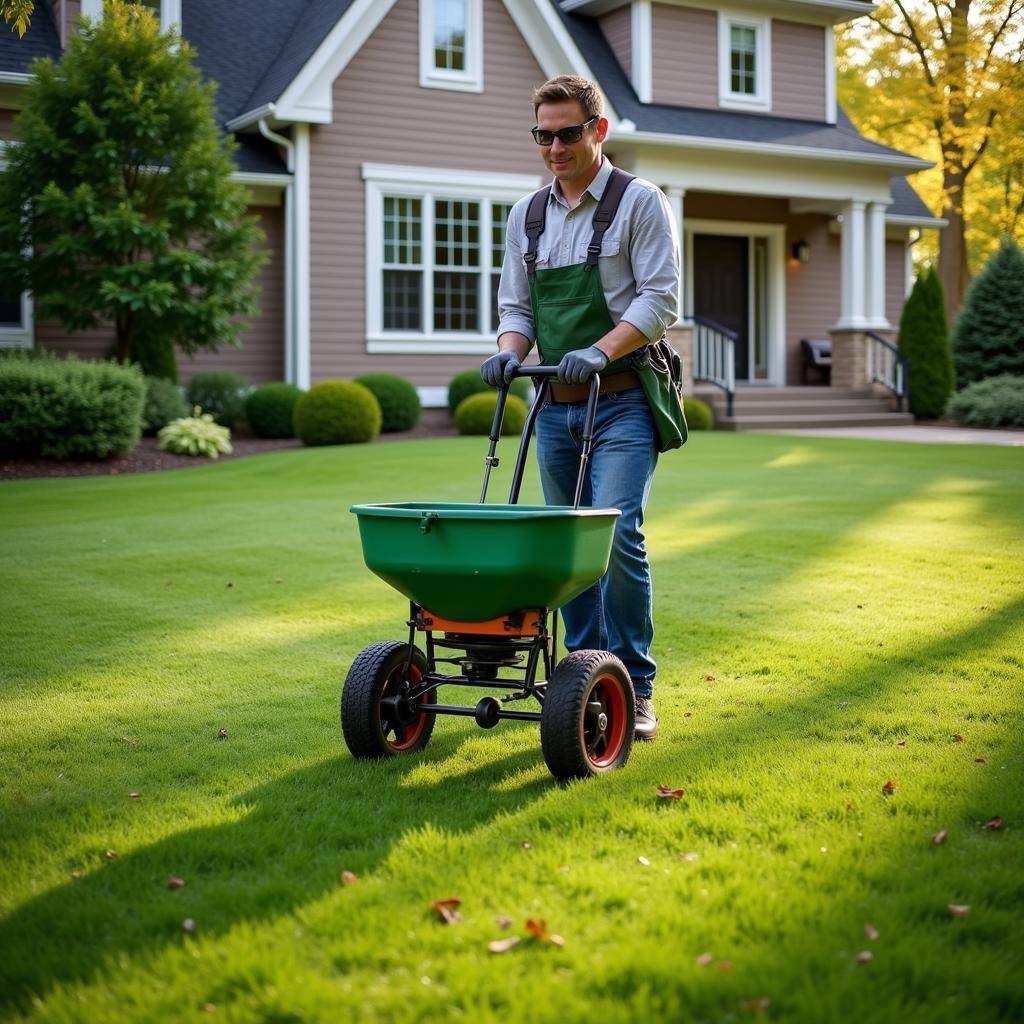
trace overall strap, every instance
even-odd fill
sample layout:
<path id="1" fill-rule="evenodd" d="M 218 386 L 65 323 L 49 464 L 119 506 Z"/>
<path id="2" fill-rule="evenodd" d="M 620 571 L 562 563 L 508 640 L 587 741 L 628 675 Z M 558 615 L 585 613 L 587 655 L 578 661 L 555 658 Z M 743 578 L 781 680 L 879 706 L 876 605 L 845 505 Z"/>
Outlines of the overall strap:
<path id="1" fill-rule="evenodd" d="M 593 269 L 597 266 L 604 235 L 614 218 L 626 189 L 634 177 L 614 167 L 592 218 L 593 232 L 591 241 L 588 247 L 586 264 L 588 268 Z"/>
<path id="2" fill-rule="evenodd" d="M 524 255 L 524 260 L 528 274 L 532 274 L 535 270 L 538 242 L 540 236 L 544 231 L 547 207 L 550 194 L 550 186 L 546 185 L 533 194 L 528 205 L 525 222 L 525 232 L 528 240 L 527 249 Z"/>

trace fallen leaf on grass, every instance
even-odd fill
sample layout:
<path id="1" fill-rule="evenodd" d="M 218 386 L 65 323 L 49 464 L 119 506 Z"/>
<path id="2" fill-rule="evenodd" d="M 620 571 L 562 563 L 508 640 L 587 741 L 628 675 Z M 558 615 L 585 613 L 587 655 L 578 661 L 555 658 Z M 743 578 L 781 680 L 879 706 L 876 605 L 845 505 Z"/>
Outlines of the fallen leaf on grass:
<path id="1" fill-rule="evenodd" d="M 545 919 L 531 919 L 526 920 L 525 927 L 529 937 L 537 941 L 549 943 L 560 946 L 564 945 L 565 941 L 561 936 L 548 931 Z"/>
<path id="2" fill-rule="evenodd" d="M 932 835 L 931 839 L 932 843 L 938 845 L 945 843 L 948 834 L 946 830 L 942 830 Z"/>
<path id="3" fill-rule="evenodd" d="M 506 930 L 512 925 L 512 919 L 505 915 L 497 917 L 496 922 L 499 928 Z"/>
<path id="4" fill-rule="evenodd" d="M 740 1001 L 740 1007 L 746 1010 L 759 1013 L 766 1011 L 770 1005 L 770 999 L 767 997 L 760 997 L 756 999 Z"/>
<path id="5" fill-rule="evenodd" d="M 720 972 L 725 972 L 732 971 L 734 967 L 733 963 L 728 960 L 722 960 L 715 965 Z"/>
<path id="6" fill-rule="evenodd" d="M 461 898 L 448 898 L 434 901 L 429 906 L 438 914 L 440 919 L 446 924 L 453 924 L 461 920 L 461 914 L 456 910 L 461 904 Z"/>
<path id="7" fill-rule="evenodd" d="M 528 850 L 532 848 L 532 843 L 526 839 L 521 842 L 521 848 Z"/>
<path id="8" fill-rule="evenodd" d="M 986 822 L 985 821 L 983 828 L 991 830 L 997 830 L 1002 828 L 1003 822 L 1001 816 L 996 816 Z"/>
<path id="9" fill-rule="evenodd" d="M 137 791 L 131 791 L 128 795 L 130 799 L 137 799 L 141 797 L 141 793 Z"/>
<path id="10" fill-rule="evenodd" d="M 684 715 L 684 717 L 692 717 L 692 712 L 685 712 Z"/>
<path id="11" fill-rule="evenodd" d="M 72 870 L 70 873 L 70 877 L 74 880 L 79 880 L 82 876 L 82 872 L 79 870 Z"/>
<path id="12" fill-rule="evenodd" d="M 178 890 L 184 888 L 186 884 L 184 879 L 176 877 L 171 877 L 168 881 L 168 889 L 173 890 Z"/>
<path id="13" fill-rule="evenodd" d="M 716 676 L 710 674 L 706 676 L 706 681 L 711 682 L 717 681 L 716 680 Z"/>
<path id="14" fill-rule="evenodd" d="M 890 779 L 882 787 L 882 793 L 888 795 L 894 793 L 897 787 L 895 781 Z"/>
<path id="15" fill-rule="evenodd" d="M 196 924 L 193 918 L 186 918 L 182 923 L 181 928 L 183 932 L 190 935 L 195 933 Z"/>
<path id="16" fill-rule="evenodd" d="M 488 950 L 493 953 L 506 953 L 520 942 L 519 936 L 511 936 L 507 938 L 493 941 L 488 944 Z"/>
<path id="17" fill-rule="evenodd" d="M 106 859 L 111 860 L 117 859 L 118 855 L 116 851 L 111 849 L 106 850 L 104 855 Z"/>
<path id="18" fill-rule="evenodd" d="M 685 794 L 685 789 L 680 788 L 676 789 L 662 785 L 658 785 L 656 791 L 657 798 L 668 799 L 681 799 Z"/>
<path id="19" fill-rule="evenodd" d="M 879 931 L 870 924 L 866 924 L 864 929 L 867 936 L 872 942 L 879 938 Z"/>
<path id="20" fill-rule="evenodd" d="M 639 856 L 638 861 L 641 865 L 646 866 L 650 866 L 650 860 L 645 856 Z"/>
<path id="21" fill-rule="evenodd" d="M 223 739 L 228 737 L 228 733 L 226 728 L 220 728 L 218 732 L 218 738 Z"/>
<path id="22" fill-rule="evenodd" d="M 350 886 L 356 883 L 357 879 L 357 875 L 351 871 L 347 870 L 341 872 L 340 877 L 343 885 Z"/>
<path id="23" fill-rule="evenodd" d="M 900 748 L 904 748 L 907 746 L 907 742 L 904 738 L 904 740 L 900 740 L 896 745 Z"/>
<path id="24" fill-rule="evenodd" d="M 952 734 L 951 741 L 958 742 L 963 742 L 964 738 L 961 734 Z"/>
<path id="25" fill-rule="evenodd" d="M 950 915 L 956 918 L 965 917 L 969 914 L 971 909 L 970 905 L 961 905 L 949 904 L 948 909 Z"/>
<path id="26" fill-rule="evenodd" d="M 875 955 L 869 950 L 865 950 L 858 953 L 856 959 L 857 963 L 866 963 L 872 961 Z"/>
<path id="27" fill-rule="evenodd" d="M 703 967 L 707 967 L 711 965 L 714 959 L 711 953 L 707 952 L 698 956 L 695 961 L 696 965 Z"/>
<path id="28" fill-rule="evenodd" d="M 973 760 L 975 764 L 983 765 L 987 763 L 985 757 L 978 757 Z"/>
<path id="29" fill-rule="evenodd" d="M 681 859 L 687 862 L 693 862 L 699 859 L 699 855 L 695 852 L 689 852 L 680 854 Z"/>

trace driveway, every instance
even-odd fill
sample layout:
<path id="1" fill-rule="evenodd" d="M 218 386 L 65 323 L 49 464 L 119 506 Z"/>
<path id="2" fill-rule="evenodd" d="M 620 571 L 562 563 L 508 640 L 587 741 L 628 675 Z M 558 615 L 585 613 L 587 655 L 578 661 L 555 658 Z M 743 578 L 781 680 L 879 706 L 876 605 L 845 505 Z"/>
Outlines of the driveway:
<path id="1" fill-rule="evenodd" d="M 873 440 L 925 443 L 968 444 L 981 444 L 1024 447 L 1024 430 L 981 429 L 941 425 L 910 425 L 889 427 L 861 427 L 782 429 L 759 432 L 790 435 L 824 437 L 840 437 Z"/>

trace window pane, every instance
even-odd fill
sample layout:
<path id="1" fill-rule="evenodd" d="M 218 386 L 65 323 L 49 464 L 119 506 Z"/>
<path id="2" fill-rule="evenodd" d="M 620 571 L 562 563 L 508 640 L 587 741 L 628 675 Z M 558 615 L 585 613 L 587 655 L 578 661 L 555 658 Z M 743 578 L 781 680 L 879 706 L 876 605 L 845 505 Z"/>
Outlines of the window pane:
<path id="1" fill-rule="evenodd" d="M 435 265 L 439 267 L 480 267 L 480 203 L 451 200 L 435 200 Z"/>
<path id="2" fill-rule="evenodd" d="M 507 223 L 512 207 L 511 203 L 492 203 L 491 258 L 491 267 L 500 268 L 503 264 Z"/>
<path id="3" fill-rule="evenodd" d="M 407 271 L 383 270 L 383 325 L 384 329 L 407 330 L 421 330 L 421 295 L 423 274 L 419 271 Z"/>
<path id="4" fill-rule="evenodd" d="M 436 271 L 434 275 L 434 329 L 439 330 L 464 331 L 479 331 L 479 293 L 480 275 L 473 273 L 460 273 Z"/>
<path id="5" fill-rule="evenodd" d="M 732 92 L 745 95 L 756 95 L 756 63 L 757 33 L 756 28 L 732 25 L 730 29 L 730 87 Z"/>
<path id="6" fill-rule="evenodd" d="M 500 313 L 498 301 L 498 291 L 500 279 L 500 272 L 492 272 L 491 276 L 491 323 L 490 330 L 495 333 L 499 327 Z"/>
<path id="7" fill-rule="evenodd" d="M 22 306 L 20 293 L 11 293 L 0 286 L 0 327 L 22 327 Z"/>
<path id="8" fill-rule="evenodd" d="M 421 244 L 422 240 L 422 201 L 417 198 L 397 197 L 385 196 L 383 217 L 384 223 L 384 264 L 419 265 L 422 260 Z"/>
<path id="9" fill-rule="evenodd" d="M 435 68 L 442 70 L 461 71 L 466 70 L 466 53 L 465 44 L 466 38 L 467 4 L 470 0 L 434 0 L 434 58 Z"/>

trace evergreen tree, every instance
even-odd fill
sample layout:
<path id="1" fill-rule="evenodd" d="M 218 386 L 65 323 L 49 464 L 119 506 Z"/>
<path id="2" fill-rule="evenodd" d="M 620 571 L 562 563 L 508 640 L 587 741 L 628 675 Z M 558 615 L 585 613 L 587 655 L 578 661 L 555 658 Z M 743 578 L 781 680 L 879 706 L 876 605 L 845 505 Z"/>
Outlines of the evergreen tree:
<path id="1" fill-rule="evenodd" d="M 953 389 L 953 368 L 942 286 L 934 269 L 926 268 L 918 277 L 901 315 L 897 347 L 909 359 L 909 411 L 917 417 L 932 418 L 940 416 Z"/>
<path id="2" fill-rule="evenodd" d="M 1004 237 L 1001 245 L 969 288 L 964 305 L 958 317 L 953 338 L 953 347 L 958 387 L 1001 374 L 1024 375 L 1024 254 L 1012 239 Z"/>
<path id="3" fill-rule="evenodd" d="M 174 344 L 187 353 L 235 343 L 242 325 L 236 316 L 256 311 L 253 277 L 265 256 L 255 247 L 262 236 L 254 220 L 245 216 L 246 192 L 232 180 L 231 141 L 221 137 L 214 118 L 213 85 L 202 83 L 192 48 L 175 34 L 161 35 L 156 18 L 142 6 L 107 0 L 101 22 L 84 20 L 61 61 L 35 60 L 16 129 L 18 142 L 7 150 L 8 167 L 0 172 L 0 280 L 33 293 L 37 316 L 56 318 L 68 332 L 113 323 L 118 361 L 128 363 L 138 339 L 165 364 Z"/>

